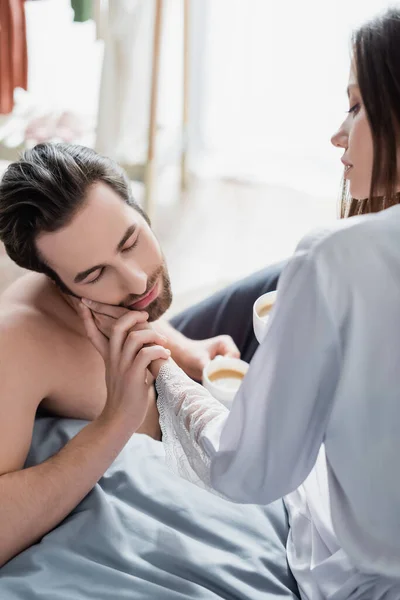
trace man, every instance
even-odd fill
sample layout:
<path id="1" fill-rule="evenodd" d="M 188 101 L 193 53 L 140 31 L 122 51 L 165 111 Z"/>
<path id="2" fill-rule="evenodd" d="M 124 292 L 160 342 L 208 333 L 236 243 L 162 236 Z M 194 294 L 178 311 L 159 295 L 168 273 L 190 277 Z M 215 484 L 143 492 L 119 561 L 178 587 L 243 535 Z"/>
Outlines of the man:
<path id="1" fill-rule="evenodd" d="M 159 320 L 170 305 L 172 297 L 167 270 L 161 250 L 145 215 L 132 199 L 128 182 L 115 164 L 89 149 L 77 146 L 42 144 L 23 154 L 22 159 L 8 167 L 0 185 L 0 236 L 10 257 L 21 267 L 35 272 L 22 277 L 3 294 L 0 316 L 0 379 L 2 386 L 0 405 L 0 565 L 4 564 L 55 527 L 75 508 L 107 470 L 135 432 L 160 439 L 154 388 L 145 374 L 150 361 L 168 356 L 169 350 L 178 364 L 192 377 L 200 379 L 203 365 L 216 354 L 238 355 L 240 349 L 245 360 L 250 360 L 256 348 L 251 322 L 251 306 L 258 295 L 275 288 L 281 267 L 270 269 L 222 293 L 175 318 L 172 326 Z M 23 470 L 30 446 L 37 409 L 43 409 L 55 415 L 91 421 L 57 453 L 39 464 Z M 86 318 L 92 315 L 99 329 L 111 338 L 111 349 L 107 367 L 86 336 L 82 317 Z M 130 344 L 129 331 L 133 327 L 143 329 L 140 346 Z M 137 414 L 145 396 L 148 410 Z M 156 322 L 153 330 L 146 327 L 146 320 Z M 109 330 L 109 315 L 116 326 Z"/>

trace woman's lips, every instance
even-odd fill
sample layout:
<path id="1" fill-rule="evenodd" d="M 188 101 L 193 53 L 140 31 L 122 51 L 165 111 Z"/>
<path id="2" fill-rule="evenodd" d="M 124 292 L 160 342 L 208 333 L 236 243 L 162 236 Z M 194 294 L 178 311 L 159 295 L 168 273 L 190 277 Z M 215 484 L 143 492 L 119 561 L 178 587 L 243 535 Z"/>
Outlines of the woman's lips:
<path id="1" fill-rule="evenodd" d="M 347 179 L 351 170 L 352 170 L 353 166 L 351 165 L 345 165 L 345 167 L 344 178 Z"/>
<path id="2" fill-rule="evenodd" d="M 159 289 L 158 281 L 149 292 L 149 293 L 138 301 L 130 305 L 129 308 L 135 310 L 140 310 L 144 309 L 152 302 L 157 298 L 159 292 L 158 287 Z"/>
<path id="3" fill-rule="evenodd" d="M 343 164 L 345 169 L 344 176 L 346 179 L 349 172 L 350 172 L 353 167 L 353 165 L 347 161 L 348 160 L 342 158 L 341 161 Z"/>

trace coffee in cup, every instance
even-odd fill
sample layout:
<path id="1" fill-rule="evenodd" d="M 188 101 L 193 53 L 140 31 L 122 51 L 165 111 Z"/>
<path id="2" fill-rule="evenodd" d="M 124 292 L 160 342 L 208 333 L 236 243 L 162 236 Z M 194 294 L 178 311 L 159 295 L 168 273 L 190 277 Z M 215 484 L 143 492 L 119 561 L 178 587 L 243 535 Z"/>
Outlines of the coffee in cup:
<path id="1" fill-rule="evenodd" d="M 253 322 L 254 332 L 257 339 L 260 344 L 264 337 L 268 320 L 273 307 L 276 300 L 277 292 L 273 291 L 274 292 L 269 292 L 259 297 L 254 304 L 253 309 Z"/>
<path id="2" fill-rule="evenodd" d="M 222 387 L 226 389 L 231 389 L 237 391 L 245 375 L 241 372 L 232 368 L 231 369 L 225 368 L 214 372 L 209 375 L 209 380 L 217 385 Z"/>
<path id="3" fill-rule="evenodd" d="M 230 408 L 232 402 L 235 395 L 239 388 L 248 369 L 248 363 L 236 358 L 217 356 L 203 369 L 203 378 L 202 382 L 204 387 L 218 400 L 226 406 Z"/>

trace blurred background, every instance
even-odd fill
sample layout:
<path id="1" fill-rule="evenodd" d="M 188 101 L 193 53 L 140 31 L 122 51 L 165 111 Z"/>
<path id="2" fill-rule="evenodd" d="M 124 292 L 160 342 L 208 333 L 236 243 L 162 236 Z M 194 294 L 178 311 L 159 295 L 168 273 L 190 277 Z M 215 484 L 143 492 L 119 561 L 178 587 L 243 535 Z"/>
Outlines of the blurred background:
<path id="1" fill-rule="evenodd" d="M 340 151 L 333 148 L 329 139 L 344 118 L 347 107 L 346 89 L 351 50 L 350 38 L 353 27 L 388 6 L 387 0 L 141 0 L 0 0 L 0 176 L 8 161 L 16 159 L 23 148 L 44 140 L 67 141 L 88 145 L 120 162 L 129 174 L 135 196 L 148 211 L 167 258 L 175 296 L 174 311 L 247 274 L 290 255 L 301 236 L 310 229 L 336 219 L 341 177 Z M 1 290 L 21 272 L 10 264 L 3 251 L 0 264 Z"/>

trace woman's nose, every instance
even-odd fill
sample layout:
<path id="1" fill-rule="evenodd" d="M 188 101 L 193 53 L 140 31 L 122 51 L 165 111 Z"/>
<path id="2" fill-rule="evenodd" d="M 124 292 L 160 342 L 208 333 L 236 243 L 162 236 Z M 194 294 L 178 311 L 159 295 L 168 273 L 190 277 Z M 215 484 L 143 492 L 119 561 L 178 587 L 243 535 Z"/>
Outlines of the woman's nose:
<path id="1" fill-rule="evenodd" d="M 339 129 L 331 138 L 331 142 L 335 147 L 347 149 L 348 141 L 348 135 L 345 129 L 342 125 Z"/>

